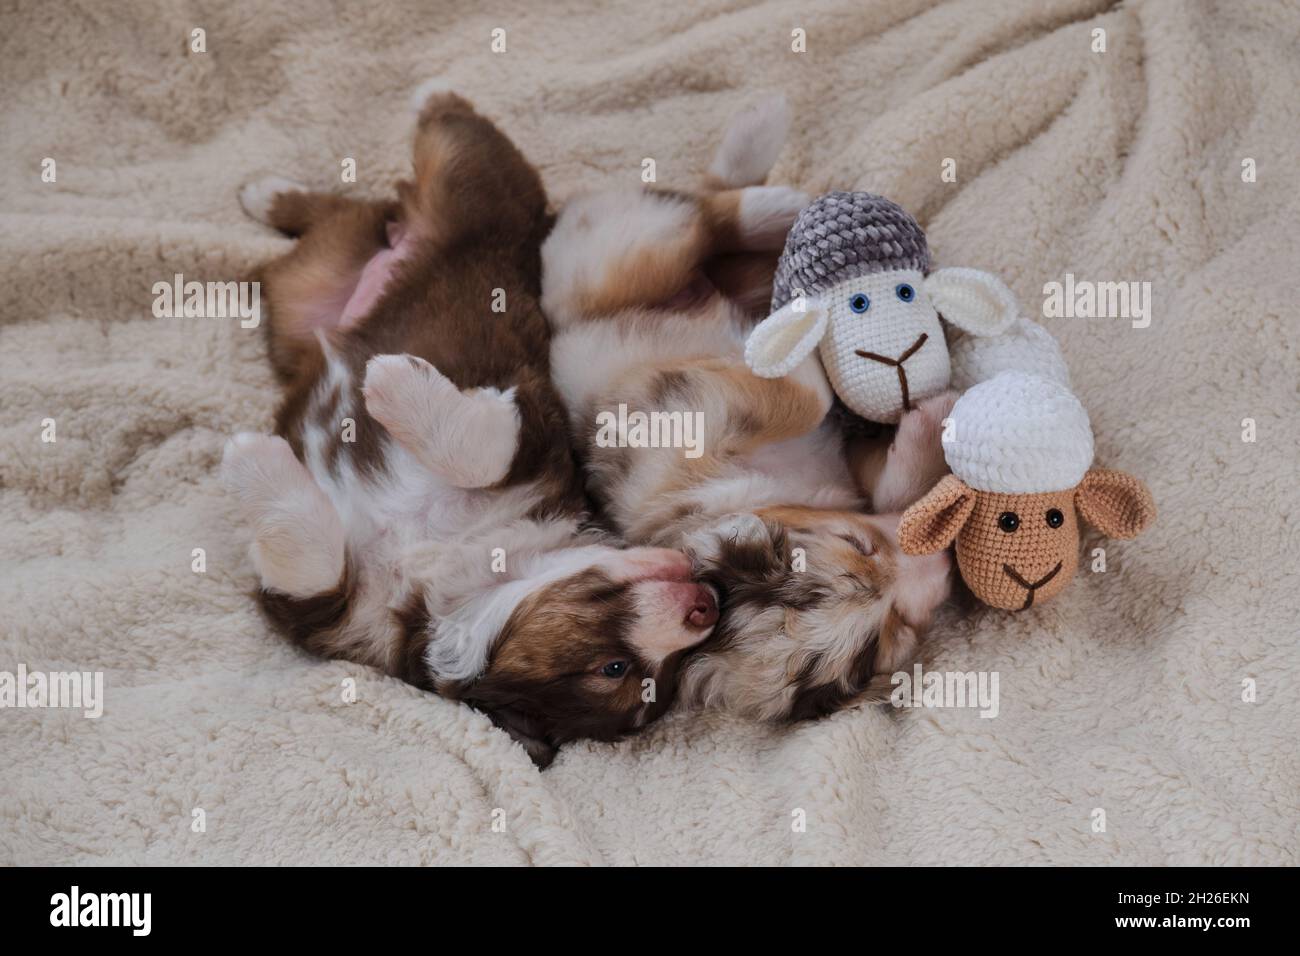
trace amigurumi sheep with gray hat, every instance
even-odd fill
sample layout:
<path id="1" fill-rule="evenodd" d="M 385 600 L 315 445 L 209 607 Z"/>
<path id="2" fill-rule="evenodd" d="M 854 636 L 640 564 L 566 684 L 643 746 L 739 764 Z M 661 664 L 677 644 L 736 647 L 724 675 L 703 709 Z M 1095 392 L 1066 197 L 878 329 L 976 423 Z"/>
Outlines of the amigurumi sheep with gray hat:
<path id="1" fill-rule="evenodd" d="M 989 273 L 967 268 L 931 269 L 927 238 L 911 215 L 888 199 L 870 193 L 837 191 L 820 196 L 800 213 L 790 231 L 776 273 L 771 315 L 756 327 L 746 344 L 745 361 L 757 375 L 768 378 L 786 376 L 817 348 L 833 388 L 845 405 L 868 421 L 896 424 L 905 410 L 949 387 L 951 367 L 940 316 L 962 331 L 975 336 L 997 335 L 1010 327 L 1017 317 L 1017 303 L 1007 286 Z"/>

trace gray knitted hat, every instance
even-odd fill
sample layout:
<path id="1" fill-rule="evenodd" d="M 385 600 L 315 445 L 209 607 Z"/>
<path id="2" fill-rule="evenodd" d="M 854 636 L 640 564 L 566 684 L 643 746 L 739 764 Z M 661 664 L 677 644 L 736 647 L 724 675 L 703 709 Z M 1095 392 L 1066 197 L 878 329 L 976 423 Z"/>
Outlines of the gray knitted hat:
<path id="1" fill-rule="evenodd" d="M 795 291 L 801 289 L 805 295 L 816 295 L 844 280 L 871 273 L 908 269 L 927 273 L 931 264 L 925 235 L 911 215 L 892 201 L 871 193 L 837 191 L 821 195 L 800 213 L 790 231 L 776 272 L 771 310 L 775 312 L 791 300 Z"/>

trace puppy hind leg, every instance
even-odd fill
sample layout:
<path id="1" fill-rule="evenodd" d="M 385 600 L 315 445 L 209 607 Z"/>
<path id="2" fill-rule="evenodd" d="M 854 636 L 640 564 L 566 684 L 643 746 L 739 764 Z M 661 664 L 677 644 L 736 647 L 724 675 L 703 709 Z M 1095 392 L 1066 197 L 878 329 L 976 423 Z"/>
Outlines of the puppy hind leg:
<path id="1" fill-rule="evenodd" d="M 236 498 L 243 518 L 252 525 L 255 536 L 249 552 L 260 575 L 263 588 L 284 593 L 299 599 L 326 593 L 337 587 L 343 577 L 345 561 L 345 542 L 343 526 L 334 506 L 283 438 L 242 432 L 227 441 L 220 470 L 223 483 Z"/>
<path id="2" fill-rule="evenodd" d="M 494 389 L 460 390 L 430 363 L 413 355 L 387 355 L 374 356 L 367 364 L 363 390 L 367 411 L 404 448 L 430 471 L 459 488 L 490 487 L 506 479 L 519 446 L 521 422 L 512 389 L 502 393 Z"/>
<path id="3" fill-rule="evenodd" d="M 306 186 L 283 177 L 269 176 L 245 184 L 240 190 L 238 196 L 241 207 L 250 217 L 291 237 L 302 237 L 316 226 L 351 208 L 371 204 L 348 198 L 309 190 Z"/>
<path id="4" fill-rule="evenodd" d="M 470 102 L 434 81 L 433 92 L 424 97 L 419 109 L 413 149 L 414 182 L 402 187 L 401 197 L 406 219 L 417 236 L 429 239 L 444 247 L 468 237 L 488 238 L 496 248 L 529 245 L 539 241 L 546 217 L 546 199 L 539 175 L 505 134 L 489 120 L 478 114 Z"/>
<path id="5" fill-rule="evenodd" d="M 623 309 L 663 304 L 691 285 L 706 257 L 711 253 L 708 229 L 699 204 L 693 197 L 647 190 L 615 190 L 583 196 L 567 204 L 542 248 L 543 284 L 542 307 L 552 322 L 561 327 L 577 318 L 608 315 Z"/>
<path id="6" fill-rule="evenodd" d="M 786 237 L 798 214 L 810 201 L 808 194 L 788 186 L 754 186 L 707 194 L 700 202 L 709 231 L 711 244 L 716 252 L 778 252 L 783 248 Z"/>
<path id="7" fill-rule="evenodd" d="M 395 205 L 308 193 L 279 194 L 272 209 L 276 216 L 286 209 L 296 224 L 308 229 L 294 248 L 264 268 L 260 275 L 268 314 L 267 331 L 272 362 L 283 379 L 291 380 L 319 354 L 318 334 L 338 328 L 368 263 L 388 248 L 387 228 L 398 214 Z"/>

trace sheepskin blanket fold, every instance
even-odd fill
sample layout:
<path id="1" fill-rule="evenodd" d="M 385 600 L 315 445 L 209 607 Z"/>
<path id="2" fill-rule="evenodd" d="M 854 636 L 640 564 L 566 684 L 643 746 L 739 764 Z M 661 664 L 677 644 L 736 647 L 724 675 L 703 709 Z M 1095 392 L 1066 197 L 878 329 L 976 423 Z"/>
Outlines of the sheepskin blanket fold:
<path id="1" fill-rule="evenodd" d="M 66 708 L 0 709 L 0 863 L 944 864 L 1296 864 L 1300 845 L 1298 598 L 1296 264 L 1299 260 L 1300 10 L 1294 3 L 1175 0 L 835 0 L 797 5 L 746 1 L 457 4 L 138 0 L 128 4 L 10 5 L 0 43 L 0 277 L 0 672 L 103 672 L 103 716 Z M 215 478 L 223 440 L 236 430 L 269 430 L 276 396 L 260 333 L 231 318 L 155 317 L 156 282 L 239 280 L 288 243 L 243 216 L 234 197 L 243 181 L 272 172 L 356 195 L 383 195 L 408 164 L 408 92 L 437 74 L 502 124 L 540 169 L 557 202 L 581 189 L 636 182 L 652 157 L 660 186 L 694 186 L 729 115 L 767 90 L 786 92 L 794 127 L 773 179 L 810 190 L 871 189 L 901 202 L 926 226 L 936 262 L 995 271 L 1060 341 L 1096 430 L 1099 462 L 1144 477 L 1161 511 L 1155 528 L 1133 542 L 1088 541 L 1080 577 L 1063 597 L 1020 616 L 991 611 L 945 621 L 926 648 L 926 670 L 998 674 L 997 716 L 971 708 L 860 708 L 785 730 L 677 713 L 634 741 L 570 745 L 545 774 L 484 717 L 353 664 L 313 661 L 271 634 L 255 607 L 246 536 Z M 1139 282 L 1127 315 L 1043 317 L 1045 285 Z"/>

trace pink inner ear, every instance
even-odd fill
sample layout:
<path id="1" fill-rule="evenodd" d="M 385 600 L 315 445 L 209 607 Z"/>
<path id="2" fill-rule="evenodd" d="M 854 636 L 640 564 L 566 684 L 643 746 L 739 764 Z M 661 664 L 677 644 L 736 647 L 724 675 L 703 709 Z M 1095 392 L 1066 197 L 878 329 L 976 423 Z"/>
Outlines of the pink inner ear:
<path id="1" fill-rule="evenodd" d="M 382 294 L 398 264 L 410 255 L 414 245 L 410 233 L 402 223 L 390 222 L 387 226 L 390 248 L 381 250 L 367 262 L 363 268 L 356 286 L 343 308 L 338 323 L 338 329 L 345 330 L 354 327 L 374 306 Z"/>

